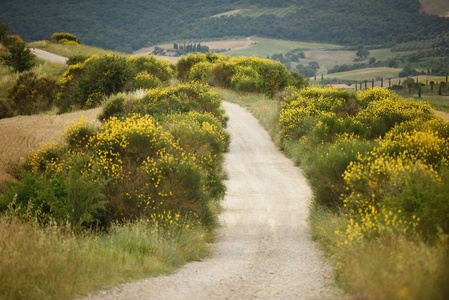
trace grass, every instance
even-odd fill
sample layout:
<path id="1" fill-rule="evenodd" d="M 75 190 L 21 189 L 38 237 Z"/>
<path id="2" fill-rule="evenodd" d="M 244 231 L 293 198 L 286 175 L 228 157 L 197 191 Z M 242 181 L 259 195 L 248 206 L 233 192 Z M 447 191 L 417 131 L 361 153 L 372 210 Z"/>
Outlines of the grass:
<path id="1" fill-rule="evenodd" d="M 347 217 L 316 205 L 311 210 L 310 221 L 314 238 L 322 245 L 334 269 L 337 282 L 344 290 L 354 298 L 371 299 L 445 299 L 447 271 L 444 267 L 447 259 L 447 248 L 444 238 L 434 246 L 430 246 L 419 240 L 413 241 L 400 237 L 383 237 L 376 239 L 363 241 L 360 243 L 349 246 L 339 245 L 339 236 L 335 234 L 335 230 L 341 230 L 346 228 L 348 224 Z"/>
<path id="2" fill-rule="evenodd" d="M 421 11 L 422 11 L 428 14 L 432 14 L 442 16 L 447 16 L 449 13 L 449 3 L 445 0 L 420 0 L 421 6 Z"/>
<path id="3" fill-rule="evenodd" d="M 12 216 L 0 216 L 0 253 L 2 257 L 0 261 L 0 299 L 62 299 L 77 296 L 84 296 L 99 289 L 147 277 L 170 273 L 187 261 L 200 259 L 208 253 L 202 237 L 204 233 L 201 229 L 177 230 L 166 230 L 143 223 L 132 223 L 114 226 L 108 234 L 99 235 L 94 233 L 75 235 L 61 227 L 48 225 L 44 230 L 34 220 L 23 222 Z"/>
<path id="4" fill-rule="evenodd" d="M 38 76 L 48 76 L 54 79 L 58 78 L 64 72 L 65 66 L 61 64 L 57 63 L 49 62 L 38 59 L 36 59 L 36 64 L 30 71 L 34 73 Z M 8 96 L 8 90 L 12 87 L 19 77 L 21 73 L 15 73 L 8 67 L 0 63 L 0 99 L 6 99 Z"/>
<path id="5" fill-rule="evenodd" d="M 279 141 L 280 137 L 279 116 L 279 103 L 273 100 L 265 95 L 261 94 L 255 94 L 251 93 L 245 94 L 238 93 L 234 91 L 220 88 L 215 88 L 215 89 L 223 100 L 224 101 L 235 103 L 240 105 L 244 107 L 248 110 L 258 119 L 260 123 L 271 135 L 275 141 Z"/>
<path id="6" fill-rule="evenodd" d="M 342 80 L 358 80 L 356 81 L 368 80 L 370 81 L 379 77 L 383 77 L 384 79 L 391 78 L 396 78 L 401 70 L 397 68 L 379 67 L 381 68 L 368 68 L 338 73 L 329 74 L 325 74 L 324 77 L 326 79 L 331 79 L 336 78 Z M 384 83 L 385 85 L 385 80 Z"/>
<path id="7" fill-rule="evenodd" d="M 128 56 L 129 54 L 122 53 L 118 52 L 85 45 L 65 45 L 56 43 L 52 43 L 49 41 L 44 40 L 42 41 L 33 42 L 28 44 L 28 47 L 35 48 L 47 51 L 56 54 L 66 57 L 70 57 L 76 55 L 90 56 L 94 54 L 102 55 L 111 54 L 119 55 L 124 56 Z"/>
<path id="8" fill-rule="evenodd" d="M 224 53 L 233 56 L 254 56 L 258 57 L 265 58 L 274 54 L 279 53 L 286 53 L 294 49 L 300 49 L 304 51 L 310 50 L 323 49 L 339 49 L 344 47 L 332 44 L 316 43 L 303 42 L 283 40 L 270 39 L 258 37 L 252 37 L 252 39 L 257 44 L 245 49 L 226 52 Z"/>

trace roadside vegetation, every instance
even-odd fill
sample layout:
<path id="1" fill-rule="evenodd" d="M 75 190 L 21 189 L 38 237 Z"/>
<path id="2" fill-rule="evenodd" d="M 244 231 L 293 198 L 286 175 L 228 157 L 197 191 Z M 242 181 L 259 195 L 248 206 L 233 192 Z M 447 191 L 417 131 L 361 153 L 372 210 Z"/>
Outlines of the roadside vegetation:
<path id="1" fill-rule="evenodd" d="M 337 282 L 348 294 L 356 298 L 371 299 L 446 299 L 448 295 L 447 282 L 448 275 L 446 266 L 449 259 L 448 241 L 449 227 L 448 219 L 449 209 L 447 190 L 448 175 L 447 157 L 449 149 L 447 123 L 433 114 L 430 105 L 421 101 L 405 99 L 385 89 L 376 88 L 363 90 L 356 93 L 330 88 L 309 87 L 281 97 L 270 105 L 271 110 L 265 110 L 267 100 L 251 95 L 230 95 L 226 92 L 221 92 L 225 100 L 244 104 L 260 120 L 287 155 L 304 170 L 314 193 L 310 219 L 314 236 L 321 244 L 334 269 Z"/>
<path id="2" fill-rule="evenodd" d="M 306 85 L 305 79 L 297 74 L 288 72 L 282 64 L 262 59 L 199 54 L 190 55 L 175 65 L 147 56 L 138 57 L 109 54 L 86 56 L 76 52 L 59 74 L 50 68 L 41 68 L 39 75 L 28 72 L 18 74 L 7 95 L 13 114 L 36 114 L 48 111 L 62 113 L 102 106 L 99 118 L 101 125 L 94 125 L 92 120 L 82 118 L 65 129 L 62 142 L 43 145 L 26 156 L 23 162 L 9 169 L 15 180 L 2 184 L 0 200 L 0 246 L 2 257 L 0 276 L 0 298 L 21 299 L 64 298 L 82 295 L 121 283 L 171 272 L 188 261 L 202 259 L 208 254 L 208 244 L 214 240 L 221 200 L 225 193 L 223 164 L 223 154 L 228 150 L 230 138 L 226 130 L 227 117 L 221 106 L 221 96 L 206 83 L 222 88 L 232 88 L 242 92 L 257 92 L 268 100 L 278 91 Z M 58 43 L 64 47 L 78 47 L 73 41 Z M 175 84 L 174 75 L 180 82 Z"/>

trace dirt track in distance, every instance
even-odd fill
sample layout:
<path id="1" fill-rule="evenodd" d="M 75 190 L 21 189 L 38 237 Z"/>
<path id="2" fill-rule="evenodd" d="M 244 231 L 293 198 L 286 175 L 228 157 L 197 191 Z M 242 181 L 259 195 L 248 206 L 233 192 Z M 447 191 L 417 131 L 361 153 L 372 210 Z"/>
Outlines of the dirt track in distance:
<path id="1" fill-rule="evenodd" d="M 217 242 L 213 244 L 211 256 L 203 261 L 190 263 L 172 275 L 153 278 L 121 286 L 112 290 L 102 291 L 87 298 L 92 299 L 337 299 L 342 297 L 341 292 L 334 287 L 330 267 L 326 265 L 315 243 L 311 240 L 309 227 L 307 222 L 308 208 L 311 192 L 301 171 L 276 148 L 266 133 L 251 114 L 236 104 L 226 103 L 224 105 L 230 118 L 229 125 L 232 139 L 230 152 L 226 156 L 226 168 L 229 178 L 227 182 L 227 194 L 222 204 L 224 209 L 220 217 L 221 228 L 219 229 Z"/>

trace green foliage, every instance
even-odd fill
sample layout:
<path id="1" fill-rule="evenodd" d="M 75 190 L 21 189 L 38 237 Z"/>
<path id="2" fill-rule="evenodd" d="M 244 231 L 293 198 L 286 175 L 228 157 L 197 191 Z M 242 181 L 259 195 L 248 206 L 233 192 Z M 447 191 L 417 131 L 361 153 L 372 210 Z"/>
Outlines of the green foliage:
<path id="1" fill-rule="evenodd" d="M 90 57 L 83 55 L 74 55 L 70 57 L 69 58 L 67 61 L 67 65 L 75 65 L 79 63 L 82 63 Z"/>
<path id="2" fill-rule="evenodd" d="M 109 101 L 104 104 L 102 112 L 99 116 L 98 118 L 101 122 L 105 122 L 106 121 L 113 116 L 117 116 L 118 117 L 122 115 L 125 111 L 125 98 L 122 96 L 115 96 L 117 97 L 112 97 Z"/>
<path id="3" fill-rule="evenodd" d="M 316 41 L 340 44 L 355 45 L 363 44 L 368 45 L 392 44 L 433 38 L 442 31 L 447 32 L 448 24 L 447 19 L 420 13 L 420 5 L 418 0 L 404 0 L 392 2 L 387 0 L 372 1 L 364 0 L 357 5 L 345 0 L 337 0 L 329 4 L 327 0 L 305 1 L 287 1 L 266 3 L 247 0 L 237 2 L 212 0 L 206 5 L 200 2 L 188 2 L 176 0 L 169 0 L 162 3 L 151 3 L 141 0 L 136 0 L 131 6 L 126 3 L 118 2 L 113 5 L 104 0 L 93 3 L 86 1 L 61 3 L 57 6 L 42 7 L 30 0 L 18 0 L 5 3 L 0 12 L 0 19 L 8 23 L 26 40 L 38 40 L 49 33 L 46 23 L 37 21 L 42 19 L 51 20 L 55 25 L 74 33 L 87 44 L 129 53 L 144 47 L 149 43 L 156 44 L 184 40 L 217 39 L 236 36 L 245 37 L 256 35 L 279 39 Z M 211 16 L 236 9 L 243 10 L 229 17 L 213 18 Z M 98 7 L 102 8 L 103 16 L 97 16 Z M 118 27 L 122 30 L 110 30 Z M 126 22 L 131 19 L 136 22 Z M 320 20 L 319 26 L 315 23 Z"/>
<path id="4" fill-rule="evenodd" d="M 17 72 L 23 72 L 31 69 L 35 64 L 34 57 L 35 57 L 27 47 L 25 43 L 14 39 L 10 39 L 10 41 L 5 45 L 7 49 L 8 53 L 1 56 L 0 58 L 4 64 L 10 67 Z"/>
<path id="5" fill-rule="evenodd" d="M 126 58 L 111 55 L 102 56 L 104 57 L 93 56 L 81 63 L 69 66 L 63 76 L 64 77 L 57 82 L 60 89 L 56 104 L 60 112 L 66 112 L 73 108 L 82 109 L 95 107 L 100 104 L 104 96 L 108 96 L 123 91 L 132 80 L 136 70 L 132 65 L 127 62 Z"/>
<path id="6" fill-rule="evenodd" d="M 134 219 L 144 219 L 159 224 L 172 224 L 176 215 L 177 222 L 183 218 L 189 227 L 201 225 L 210 230 L 216 225 L 216 216 L 210 204 L 223 196 L 225 188 L 222 182 L 222 153 L 228 150 L 229 134 L 223 130 L 226 120 L 219 96 L 201 84 L 189 84 L 176 87 L 153 89 L 135 103 L 127 104 L 127 95 L 113 96 L 106 106 L 101 117 L 104 123 L 99 129 L 94 128 L 84 119 L 72 124 L 64 133 L 65 143 L 58 145 L 49 145 L 29 155 L 20 173 L 24 180 L 11 184 L 3 201 L 3 208 L 13 201 L 27 209 L 28 203 L 44 212 L 46 221 L 55 219 L 59 222 L 68 222 L 73 230 L 94 226 L 107 229 L 112 222 Z M 140 111 L 140 115 L 130 113 L 133 109 Z M 156 117 L 163 123 L 163 127 L 156 121 Z M 118 119 L 115 114 L 122 114 Z"/>
<path id="7" fill-rule="evenodd" d="M 50 41 L 59 43 L 71 45 L 74 44 L 76 45 L 79 44 L 79 41 L 75 35 L 68 33 L 54 33 L 51 37 Z"/>
<path id="8" fill-rule="evenodd" d="M 8 102 L 4 100 L 1 100 L 0 103 L 0 119 L 4 118 L 8 118 L 13 116 L 14 114 L 14 112 L 12 111 L 10 106 Z"/>
<path id="9" fill-rule="evenodd" d="M 352 222 L 345 230 L 340 232 L 346 243 L 357 243 L 363 239 L 377 238 L 387 235 L 405 235 L 409 237 L 421 233 L 425 239 L 432 241 L 437 238 L 439 227 L 447 234 L 448 225 L 446 221 L 449 203 L 436 193 L 445 195 L 447 183 L 447 157 L 449 153 L 449 145 L 447 141 L 449 134 L 448 126 L 434 115 L 430 106 L 423 102 L 401 98 L 387 90 L 377 88 L 360 91 L 354 96 L 347 92 L 328 88 L 326 89 L 305 89 L 299 92 L 295 92 L 286 98 L 280 114 L 280 122 L 284 137 L 283 144 L 287 153 L 297 157 L 297 161 L 302 165 L 310 181 L 317 203 L 336 209 L 342 209 Z M 437 212 L 437 206 L 441 206 L 441 211 Z"/>
<path id="10" fill-rule="evenodd" d="M 8 100 L 12 110 L 16 112 L 16 114 L 28 115 L 35 114 L 48 110 L 52 108 L 54 99 L 56 95 L 56 87 L 55 83 L 51 78 L 41 77 L 38 78 L 35 74 L 30 72 L 31 73 L 25 73 L 20 76 L 14 85 L 9 91 Z"/>
<path id="11" fill-rule="evenodd" d="M 289 73 L 285 66 L 279 62 L 266 59 L 262 59 L 254 57 L 244 57 L 232 58 L 227 56 L 209 53 L 207 54 L 190 54 L 186 57 L 179 60 L 177 64 L 178 78 L 182 80 L 193 80 L 202 82 L 217 86 L 226 87 L 230 87 L 241 92 L 259 92 L 272 96 L 277 92 L 284 90 L 287 86 L 292 85 L 301 86 L 307 82 L 299 76 Z"/>

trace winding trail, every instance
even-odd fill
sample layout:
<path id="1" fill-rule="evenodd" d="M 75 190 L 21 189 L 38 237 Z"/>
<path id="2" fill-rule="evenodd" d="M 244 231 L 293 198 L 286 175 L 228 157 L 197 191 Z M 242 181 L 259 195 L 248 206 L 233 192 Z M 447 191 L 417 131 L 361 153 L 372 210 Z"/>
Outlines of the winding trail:
<path id="1" fill-rule="evenodd" d="M 229 127 L 232 138 L 230 152 L 226 154 L 226 168 L 229 178 L 227 182 L 227 194 L 222 204 L 224 208 L 220 218 L 222 226 L 219 230 L 217 242 L 213 245 L 211 256 L 203 261 L 189 263 L 173 275 L 152 278 L 118 287 L 112 290 L 102 291 L 87 298 L 92 299 L 337 299 L 342 297 L 342 293 L 332 286 L 333 282 L 330 269 L 324 261 L 315 243 L 311 240 L 309 227 L 307 223 L 308 207 L 311 191 L 301 171 L 297 168 L 276 149 L 269 136 L 250 113 L 236 104 L 223 103 L 230 118 Z"/>

